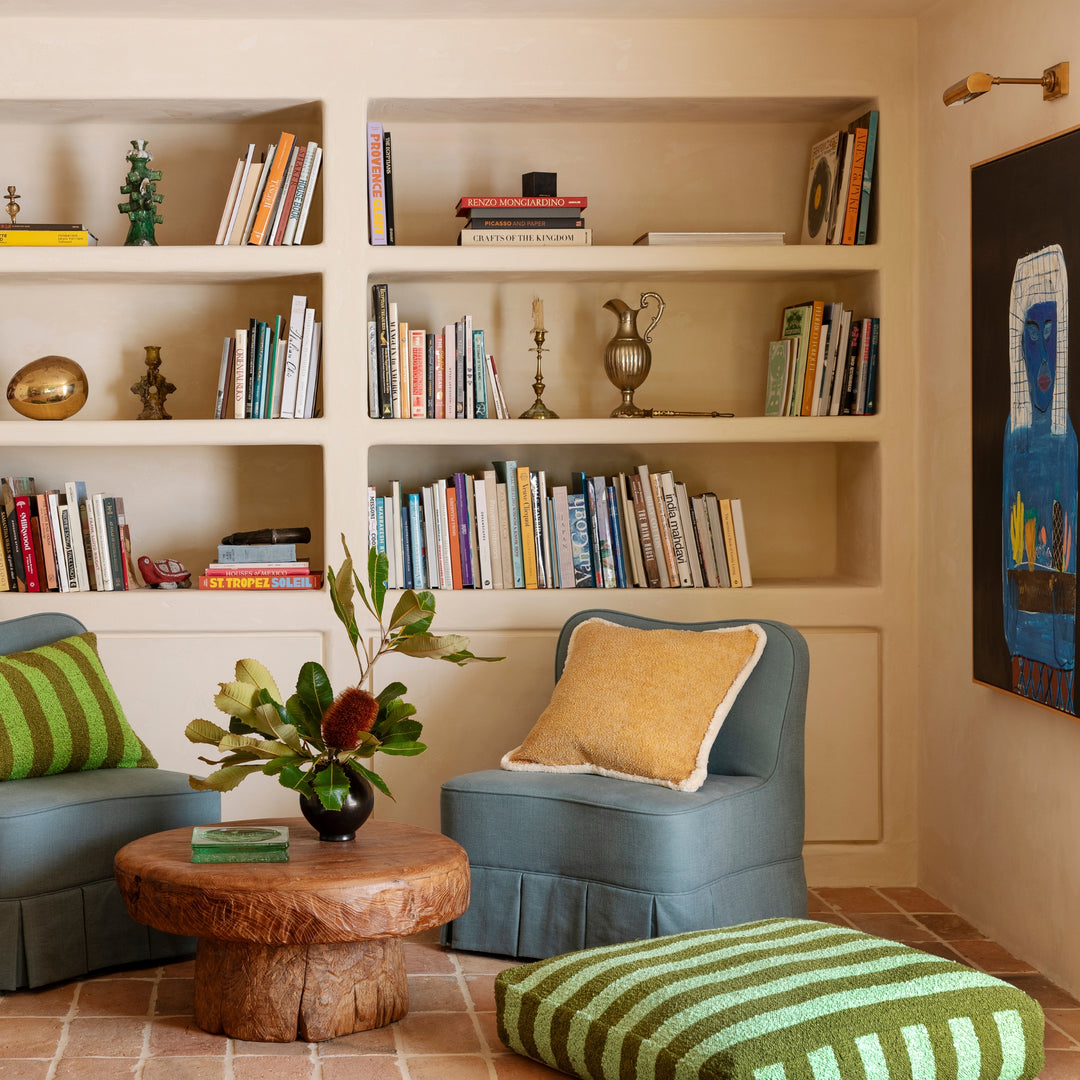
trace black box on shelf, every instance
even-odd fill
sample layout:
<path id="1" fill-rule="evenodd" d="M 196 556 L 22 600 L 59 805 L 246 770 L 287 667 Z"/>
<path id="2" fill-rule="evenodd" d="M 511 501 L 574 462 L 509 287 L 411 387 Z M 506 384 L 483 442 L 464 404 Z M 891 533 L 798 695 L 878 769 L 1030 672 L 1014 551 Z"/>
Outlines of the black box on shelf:
<path id="1" fill-rule="evenodd" d="M 522 197 L 543 196 L 557 196 L 557 173 L 539 172 L 522 173 Z"/>

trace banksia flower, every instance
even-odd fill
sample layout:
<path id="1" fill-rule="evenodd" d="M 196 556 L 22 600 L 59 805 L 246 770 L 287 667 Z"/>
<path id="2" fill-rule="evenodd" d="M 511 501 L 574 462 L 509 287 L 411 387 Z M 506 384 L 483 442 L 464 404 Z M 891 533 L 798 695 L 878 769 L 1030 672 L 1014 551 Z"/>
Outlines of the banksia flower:
<path id="1" fill-rule="evenodd" d="M 334 701 L 324 714 L 321 725 L 322 738 L 327 746 L 346 751 L 356 749 L 360 742 L 361 734 L 370 731 L 378 716 L 379 705 L 376 699 L 367 691 L 357 687 L 350 687 L 343 691 Z"/>

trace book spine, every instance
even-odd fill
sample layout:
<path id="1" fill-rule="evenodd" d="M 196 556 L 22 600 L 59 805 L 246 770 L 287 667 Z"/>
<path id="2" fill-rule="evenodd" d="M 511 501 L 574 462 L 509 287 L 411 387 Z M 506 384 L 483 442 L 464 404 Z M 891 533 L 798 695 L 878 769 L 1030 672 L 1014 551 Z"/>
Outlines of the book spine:
<path id="1" fill-rule="evenodd" d="M 296 554 L 296 543 L 280 543 L 278 544 L 221 544 L 217 545 L 218 562 L 224 564 L 276 563 L 297 561 Z M 369 510 L 374 511 L 374 507 L 369 500 Z"/>
<path id="2" fill-rule="evenodd" d="M 295 136 L 291 133 L 282 131 L 280 135 L 259 205 L 248 243 L 254 245 L 265 245 L 269 239 L 268 231 L 281 188 L 286 169 L 290 159 Z"/>
<path id="3" fill-rule="evenodd" d="M 435 497 L 437 489 L 435 485 L 424 485 L 421 489 L 421 505 L 425 534 L 425 545 L 427 568 L 428 588 L 444 588 L 441 560 L 440 516 L 436 511 Z"/>
<path id="4" fill-rule="evenodd" d="M 395 245 L 396 241 L 394 212 L 391 135 L 390 131 L 384 129 L 383 140 L 383 162 L 387 245 Z"/>
<path id="5" fill-rule="evenodd" d="M 476 535 L 476 546 L 479 560 L 480 576 L 479 584 L 482 589 L 494 589 L 489 510 L 489 502 L 486 489 L 486 481 L 482 478 L 475 478 L 473 488 L 475 507 Z"/>
<path id="6" fill-rule="evenodd" d="M 410 356 L 411 360 L 410 377 L 411 419 L 426 419 L 427 411 L 426 347 L 427 333 L 423 330 L 410 330 Z"/>
<path id="7" fill-rule="evenodd" d="M 317 142 L 310 141 L 304 149 L 299 176 L 292 198 L 282 241 L 284 245 L 294 245 L 296 232 L 299 222 L 317 148 Z"/>
<path id="8" fill-rule="evenodd" d="M 868 236 L 870 204 L 872 196 L 872 186 L 879 115 L 877 109 L 869 112 L 863 176 L 855 243 L 859 245 L 866 245 Z"/>
<path id="9" fill-rule="evenodd" d="M 845 217 L 841 243 L 845 245 L 855 245 L 857 230 L 868 133 L 866 127 L 857 127 L 854 132 L 854 148 L 850 181 L 847 193 Z"/>
<path id="10" fill-rule="evenodd" d="M 824 301 L 813 301 L 806 360 L 802 373 L 801 402 L 798 413 L 803 416 L 811 415 L 814 388 L 815 388 L 824 313 Z"/>
<path id="11" fill-rule="evenodd" d="M 297 226 L 293 240 L 294 246 L 302 243 L 317 181 L 324 149 L 320 146 L 316 146 L 314 160 L 306 189 L 304 193 L 303 201 Z"/>
<path id="12" fill-rule="evenodd" d="M 447 483 L 445 494 L 447 513 L 447 533 L 449 545 L 452 585 L 454 589 L 461 589 L 463 585 L 463 576 L 462 555 L 460 543 L 459 507 L 456 487 Z"/>
<path id="13" fill-rule="evenodd" d="M 862 322 L 856 380 L 854 403 L 852 409 L 853 415 L 861 415 L 865 413 L 867 382 L 871 349 L 872 329 L 872 318 L 864 318 Z"/>
<path id="14" fill-rule="evenodd" d="M 245 577 L 275 575 L 286 575 L 290 576 L 309 575 L 313 572 L 306 562 L 298 561 L 291 562 L 283 561 L 277 562 L 242 564 L 230 564 L 212 563 L 207 566 L 206 573 L 210 575 L 233 577 Z"/>
<path id="15" fill-rule="evenodd" d="M 248 333 L 247 329 L 237 328 L 235 335 L 234 383 L 234 418 L 240 419 L 245 417 L 247 361 Z"/>
<path id="16" fill-rule="evenodd" d="M 584 227 L 584 219 L 580 217 L 552 216 L 548 217 L 540 215 L 525 217 L 507 217 L 487 216 L 471 214 L 468 222 L 465 228 L 474 230 L 517 229 L 539 230 L 562 229 L 575 229 Z"/>
<path id="17" fill-rule="evenodd" d="M 50 230 L 20 231 L 0 230 L 0 247 L 10 246 L 35 247 L 70 247 L 93 246 L 97 244 L 97 239 L 88 230 Z"/>
<path id="18" fill-rule="evenodd" d="M 439 552 L 439 567 L 443 588 L 452 589 L 454 585 L 453 558 L 453 536 L 450 531 L 448 489 L 447 480 L 441 479 L 436 482 L 433 496 L 436 507 L 440 547 Z"/>
<path id="19" fill-rule="evenodd" d="M 478 230 L 462 229 L 458 235 L 458 245 L 466 246 L 592 246 L 592 228 L 583 227 L 570 229 L 519 230 L 515 229 L 493 230 Z"/>
<path id="20" fill-rule="evenodd" d="M 367 322 L 368 338 L 368 414 L 370 418 L 378 418 L 379 414 L 378 385 L 378 358 L 376 321 L 372 319 Z"/>
<path id="21" fill-rule="evenodd" d="M 39 565 L 39 572 L 43 577 L 46 591 L 60 591 L 58 569 L 57 546 L 58 537 L 54 537 L 51 515 L 49 511 L 47 493 L 38 493 L 33 498 L 32 513 L 37 520 L 41 541 L 41 559 Z"/>
<path id="22" fill-rule="evenodd" d="M 17 591 L 17 586 L 7 524 L 7 515 L 0 501 L 0 592 Z"/>
<path id="23" fill-rule="evenodd" d="M 476 524 L 475 481 L 471 474 L 466 474 L 466 519 L 468 530 L 469 545 L 468 545 L 473 587 L 478 587 L 480 575 L 479 553 L 476 534 Z"/>
<path id="24" fill-rule="evenodd" d="M 472 549 L 473 543 L 470 516 L 468 511 L 467 482 L 465 473 L 457 472 L 453 476 L 457 514 L 457 540 L 461 562 L 461 588 L 473 588 L 475 583 L 472 570 Z"/>
<path id="25" fill-rule="evenodd" d="M 391 384 L 391 375 L 388 284 L 375 282 L 372 286 L 373 306 L 376 328 L 378 367 L 378 397 L 380 418 L 392 418 L 393 414 L 390 392 Z"/>
<path id="26" fill-rule="evenodd" d="M 383 142 L 384 134 L 381 122 L 369 121 L 367 125 L 369 220 L 370 244 L 376 246 L 386 246 L 388 242 L 384 175 Z"/>
<path id="27" fill-rule="evenodd" d="M 686 535 L 679 508 L 673 477 L 669 470 L 659 474 L 663 503 L 663 508 L 680 587 L 692 587 L 693 582 L 686 545 Z"/>
<path id="28" fill-rule="evenodd" d="M 575 581 L 572 539 L 569 510 L 569 493 L 566 485 L 557 485 L 552 488 L 552 499 L 554 510 L 556 537 L 559 565 L 559 588 L 574 588 Z"/>
<path id="29" fill-rule="evenodd" d="M 104 496 L 101 492 L 90 495 L 90 509 L 93 516 L 94 528 L 97 538 L 97 551 L 99 575 L 99 588 L 103 591 L 115 591 L 114 576 L 111 561 L 108 531 L 106 526 L 104 506 Z"/>
<path id="30" fill-rule="evenodd" d="M 741 499 L 734 498 L 730 500 L 735 539 L 735 543 L 740 573 L 741 587 L 751 587 L 753 583 L 750 568 L 744 517 L 742 508 Z"/>
<path id="31" fill-rule="evenodd" d="M 515 460 L 493 462 L 499 481 L 506 485 L 508 508 L 508 520 L 514 588 L 525 588 L 525 575 L 522 552 L 521 523 L 518 494 L 517 466 Z"/>
<path id="32" fill-rule="evenodd" d="M 549 208 L 568 207 L 584 209 L 588 206 L 587 196 L 467 196 L 460 199 L 458 205 L 458 211 L 478 209 L 511 208 Z"/>
<path id="33" fill-rule="evenodd" d="M 661 477 L 655 473 L 650 473 L 649 478 L 653 505 L 656 516 L 657 527 L 660 540 L 659 549 L 662 553 L 667 575 L 668 587 L 680 587 L 681 580 L 674 550 Z"/>
<path id="34" fill-rule="evenodd" d="M 231 577 L 220 575 L 200 575 L 198 579 L 198 589 L 236 591 L 267 591 L 306 590 L 322 588 L 322 573 L 313 573 L 306 575 L 274 575 L 243 577 Z"/>
<path id="35" fill-rule="evenodd" d="M 14 496 L 15 518 L 19 547 L 23 561 L 25 576 L 26 592 L 41 592 L 42 588 L 33 542 L 31 519 L 32 515 L 29 495 L 18 494 Z"/>
<path id="36" fill-rule="evenodd" d="M 317 354 L 315 350 L 315 308 L 306 307 L 304 314 L 296 386 L 296 397 L 293 409 L 293 418 L 305 418 L 313 376 L 313 362 Z"/>
<path id="37" fill-rule="evenodd" d="M 242 230 L 238 230 L 239 234 L 234 240 L 239 244 L 246 244 L 250 242 L 251 235 L 261 204 L 262 199 L 276 152 L 276 145 L 271 143 L 267 148 L 257 174 L 251 201 L 248 205 L 246 218 Z"/>
<path id="38" fill-rule="evenodd" d="M 277 215 L 274 231 L 273 243 L 276 247 L 285 244 L 285 235 L 288 228 L 307 153 L 307 146 L 294 146 L 293 151 L 292 165 L 287 183 L 283 188 L 283 193 L 278 202 Z M 299 212 L 297 208 L 297 219 Z"/>
<path id="39" fill-rule="evenodd" d="M 489 408 L 485 370 L 486 366 L 486 359 L 483 330 L 473 330 L 472 337 L 473 371 L 475 408 L 473 413 L 477 419 L 485 419 L 494 415 L 494 410 Z"/>
<path id="40" fill-rule="evenodd" d="M 587 505 L 584 494 L 575 492 L 567 495 L 568 512 L 571 542 L 571 552 L 573 567 L 573 585 L 577 588 L 595 588 Z"/>
<path id="41" fill-rule="evenodd" d="M 83 493 L 81 493 L 78 501 L 80 520 L 87 560 L 87 576 L 90 589 L 94 591 L 103 591 L 103 582 L 97 537 L 96 520 L 93 510 L 92 501 Z"/>
<path id="42" fill-rule="evenodd" d="M 229 223 L 235 207 L 242 176 L 245 171 L 245 161 L 242 157 L 237 160 L 216 236 L 214 243 L 221 246 L 224 242 Z"/>
<path id="43" fill-rule="evenodd" d="M 401 399 L 400 335 L 400 328 L 398 320 L 398 304 L 391 300 L 388 305 L 387 335 L 388 341 L 390 414 L 392 418 L 398 419 L 402 418 Z"/>
<path id="44" fill-rule="evenodd" d="M 645 493 L 640 475 L 636 473 L 630 475 L 631 496 L 634 508 L 642 554 L 643 566 L 648 588 L 659 588 L 661 584 L 657 554 L 654 543 L 654 533 L 649 520 Z"/>
<path id="45" fill-rule="evenodd" d="M 496 481 L 495 485 L 498 532 L 499 559 L 502 576 L 502 588 L 512 590 L 515 586 L 513 572 L 512 550 L 510 537 L 508 493 L 506 483 Z"/>
<path id="46" fill-rule="evenodd" d="M 409 521 L 409 507 L 406 499 L 400 509 L 400 542 L 402 553 L 402 587 L 406 589 L 413 589 L 414 585 L 412 558 L 412 542 Z"/>
<path id="47" fill-rule="evenodd" d="M 731 587 L 739 589 L 743 585 L 737 546 L 736 535 L 731 500 L 726 498 L 719 500 L 720 515 L 724 540 L 724 544 Z"/>
<path id="48" fill-rule="evenodd" d="M 878 362 L 880 323 L 879 318 L 875 317 L 871 321 L 871 342 L 868 368 L 866 397 L 864 411 L 867 415 L 876 413 L 876 398 L 878 375 Z"/>
<path id="49" fill-rule="evenodd" d="M 619 506 L 615 485 L 608 485 L 606 489 L 607 507 L 611 531 L 611 540 L 613 552 L 613 563 L 615 575 L 615 586 L 619 588 L 627 588 L 626 557 L 622 537 L 622 517 Z"/>
<path id="50" fill-rule="evenodd" d="M 77 512 L 65 502 L 58 507 L 58 512 L 64 556 L 64 567 L 67 585 L 66 591 L 73 592 L 81 591 L 80 578 L 77 561 L 77 548 L 82 544 L 81 537 L 76 528 L 74 522 L 77 518 Z"/>
<path id="51" fill-rule="evenodd" d="M 544 541 L 544 523 L 545 519 L 544 506 L 546 502 L 546 475 L 544 471 L 530 470 L 528 476 L 535 554 L 537 569 L 537 588 L 548 588 L 550 580 L 550 562 Z"/>
<path id="52" fill-rule="evenodd" d="M 530 469 L 526 466 L 518 466 L 516 470 L 517 499 L 520 517 L 520 538 L 524 583 L 525 589 L 536 589 L 538 586 L 535 537 L 533 519 L 533 510 L 529 476 Z"/>
<path id="53" fill-rule="evenodd" d="M 414 589 L 425 589 L 427 580 L 425 552 L 424 548 L 425 544 L 422 520 L 422 513 L 419 493 L 413 492 L 408 497 L 410 542 L 412 551 Z"/>
<path id="54" fill-rule="evenodd" d="M 113 581 L 112 587 L 114 591 L 124 591 L 125 587 L 123 572 L 123 557 L 115 496 L 105 496 L 103 500 L 103 506 L 105 521 L 105 534 L 108 542 L 109 560 Z"/>
<path id="55" fill-rule="evenodd" d="M 840 413 L 844 415 L 850 415 L 854 407 L 857 383 L 858 360 L 860 353 L 860 346 L 862 330 L 862 320 L 852 319 L 845 371 L 845 377 L 841 396 Z"/>
<path id="56" fill-rule="evenodd" d="M 71 591 L 73 575 L 69 575 L 68 556 L 71 548 L 66 548 L 60 512 L 61 506 L 61 494 L 57 489 L 46 492 L 45 498 L 56 563 L 57 580 L 60 591 Z M 74 563 L 74 556 L 71 552 L 72 570 Z M 74 589 L 77 591 L 77 580 Z"/>
<path id="57" fill-rule="evenodd" d="M 715 553 L 712 542 L 705 499 L 703 494 L 691 497 L 691 515 L 693 520 L 694 532 L 705 581 L 706 587 L 715 588 L 719 583 L 717 575 Z"/>
<path id="58" fill-rule="evenodd" d="M 597 582 L 598 587 L 614 588 L 617 580 L 614 563 L 614 553 L 611 522 L 609 517 L 607 497 L 607 486 L 604 476 L 589 477 L 592 511 L 596 524 L 596 535 L 595 552 L 599 554 L 600 578 Z"/>
<path id="59" fill-rule="evenodd" d="M 426 332 L 424 340 L 424 365 L 425 369 L 424 378 L 425 391 L 424 414 L 425 418 L 436 418 L 436 387 L 435 383 L 436 367 L 436 340 L 438 335 Z"/>
<path id="60" fill-rule="evenodd" d="M 406 419 L 411 418 L 412 403 L 411 390 L 411 334 L 409 323 L 403 320 L 398 322 L 397 333 L 398 381 L 398 400 L 395 404 L 395 417 Z"/>
<path id="61" fill-rule="evenodd" d="M 680 519 L 682 526 L 684 545 L 691 574 L 693 587 L 700 588 L 704 587 L 704 577 L 687 488 L 684 483 L 676 482 L 675 490 Z"/>

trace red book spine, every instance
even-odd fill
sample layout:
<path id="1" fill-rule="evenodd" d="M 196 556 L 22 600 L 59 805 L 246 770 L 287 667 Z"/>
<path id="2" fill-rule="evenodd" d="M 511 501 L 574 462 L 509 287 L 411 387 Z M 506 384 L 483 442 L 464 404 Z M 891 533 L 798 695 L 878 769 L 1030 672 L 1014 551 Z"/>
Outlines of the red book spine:
<path id="1" fill-rule="evenodd" d="M 286 188 L 283 202 L 284 210 L 281 215 L 272 241 L 273 245 L 281 245 L 288 222 L 292 205 L 298 184 L 307 149 L 306 145 L 297 147 L 297 153 L 293 169 Z"/>
<path id="2" fill-rule="evenodd" d="M 587 208 L 587 196 L 463 196 L 457 205 L 458 216 L 464 216 L 464 212 L 475 209 L 518 208 Z"/>
<path id="3" fill-rule="evenodd" d="M 28 495 L 18 495 L 14 496 L 17 532 L 26 574 L 26 584 L 28 592 L 37 592 L 41 591 L 40 579 L 34 551 L 32 532 L 30 503 Z"/>

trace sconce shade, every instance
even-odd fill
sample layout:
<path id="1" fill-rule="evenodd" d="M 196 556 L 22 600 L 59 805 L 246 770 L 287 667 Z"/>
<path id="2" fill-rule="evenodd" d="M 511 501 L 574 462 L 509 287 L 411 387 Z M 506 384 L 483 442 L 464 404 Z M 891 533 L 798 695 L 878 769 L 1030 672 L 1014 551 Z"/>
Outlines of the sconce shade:
<path id="1" fill-rule="evenodd" d="M 1044 70 L 1041 78 L 1014 78 L 995 76 L 982 72 L 973 73 L 949 87 L 943 94 L 944 105 L 949 106 L 964 104 L 987 92 L 996 84 L 1029 84 L 1043 86 L 1043 100 L 1054 100 L 1069 94 L 1069 63 L 1065 61 Z"/>

